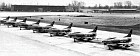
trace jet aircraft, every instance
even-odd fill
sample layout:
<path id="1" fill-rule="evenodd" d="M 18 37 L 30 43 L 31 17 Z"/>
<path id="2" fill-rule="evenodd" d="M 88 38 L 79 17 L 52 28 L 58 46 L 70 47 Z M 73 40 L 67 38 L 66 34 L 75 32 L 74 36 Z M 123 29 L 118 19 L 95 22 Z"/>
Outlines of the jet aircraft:
<path id="1" fill-rule="evenodd" d="M 44 33 L 48 33 L 44 30 L 46 29 L 50 29 L 49 28 L 53 27 L 53 26 L 55 22 L 54 20 L 51 24 L 43 27 L 44 26 L 36 26 L 32 27 L 33 31 L 33 33 L 37 32 Z"/>
<path id="2" fill-rule="evenodd" d="M 95 39 L 97 30 L 98 27 L 96 26 L 94 30 L 89 32 L 90 33 L 86 33 L 76 32 L 68 34 L 68 35 L 70 38 L 74 38 L 74 42 L 81 41 L 90 41 L 94 39 Z"/>
<path id="3" fill-rule="evenodd" d="M 9 15 L 6 19 L 0 20 L 0 25 L 3 24 L 9 20 L 10 16 Z"/>
<path id="4" fill-rule="evenodd" d="M 67 35 L 70 31 L 71 33 L 71 28 L 73 24 L 72 22 L 67 28 L 61 29 L 52 28 L 44 30 L 47 32 L 49 32 L 51 37 L 54 36 L 62 36 Z"/>
<path id="5" fill-rule="evenodd" d="M 15 25 L 17 18 L 16 16 L 15 19 L 10 21 L 5 22 L 4 24 L 8 26 L 9 29 L 9 26 L 17 27 Z"/>
<path id="6" fill-rule="evenodd" d="M 17 27 L 23 24 L 26 24 L 27 18 L 23 19 L 23 21 L 18 22 L 17 21 L 14 25 Z"/>
<path id="7" fill-rule="evenodd" d="M 116 48 L 126 48 L 126 49 L 134 45 L 134 43 L 130 43 L 132 40 L 131 33 L 132 35 L 132 29 L 131 29 L 127 36 L 121 37 L 122 38 L 117 37 L 109 38 L 105 40 L 102 41 L 103 44 L 107 46 L 107 49 L 112 50 Z"/>
<path id="8" fill-rule="evenodd" d="M 19 25 L 21 31 L 22 28 L 28 29 L 26 30 L 32 29 L 30 27 L 32 26 L 39 25 L 40 21 L 39 19 L 36 23 L 30 24 L 24 23 Z"/>

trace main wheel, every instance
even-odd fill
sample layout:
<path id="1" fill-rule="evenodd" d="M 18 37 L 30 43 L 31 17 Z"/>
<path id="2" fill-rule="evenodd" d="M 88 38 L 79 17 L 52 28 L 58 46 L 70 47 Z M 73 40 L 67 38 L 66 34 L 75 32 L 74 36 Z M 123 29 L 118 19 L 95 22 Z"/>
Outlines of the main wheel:
<path id="1" fill-rule="evenodd" d="M 34 29 L 33 32 L 34 33 L 35 33 Z"/>
<path id="2" fill-rule="evenodd" d="M 6 26 L 9 28 L 9 25 Z"/>
<path id="3" fill-rule="evenodd" d="M 53 37 L 53 34 L 50 34 L 50 37 Z"/>
<path id="4" fill-rule="evenodd" d="M 21 31 L 21 26 L 20 29 Z"/>
<path id="5" fill-rule="evenodd" d="M 18 26 L 14 24 L 15 25 L 11 25 L 14 27 L 18 27 Z"/>
<path id="6" fill-rule="evenodd" d="M 88 42 L 92 40 L 93 39 L 88 38 L 87 40 Z"/>
<path id="7" fill-rule="evenodd" d="M 107 45 L 108 49 L 107 47 L 108 50 L 113 50 L 114 49 L 113 46 L 109 45 Z"/>
<path id="8" fill-rule="evenodd" d="M 74 42 L 75 42 L 79 41 L 75 38 L 74 37 Z"/>

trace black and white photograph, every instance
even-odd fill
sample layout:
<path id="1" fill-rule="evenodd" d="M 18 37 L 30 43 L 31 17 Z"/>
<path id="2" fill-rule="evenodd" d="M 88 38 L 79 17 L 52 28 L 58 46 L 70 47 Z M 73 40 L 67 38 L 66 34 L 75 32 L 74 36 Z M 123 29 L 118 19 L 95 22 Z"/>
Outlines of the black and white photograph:
<path id="1" fill-rule="evenodd" d="M 140 56 L 140 0 L 0 0 L 0 56 Z"/>

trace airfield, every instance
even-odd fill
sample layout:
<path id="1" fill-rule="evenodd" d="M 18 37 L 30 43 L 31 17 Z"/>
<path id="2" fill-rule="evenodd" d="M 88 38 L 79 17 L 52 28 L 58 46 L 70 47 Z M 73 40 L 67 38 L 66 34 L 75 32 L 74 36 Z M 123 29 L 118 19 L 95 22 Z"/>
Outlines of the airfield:
<path id="1" fill-rule="evenodd" d="M 13 27 L 7 28 L 7 26 L 1 25 L 0 28 L 0 32 L 1 36 L 0 41 L 0 56 L 9 56 L 7 55 L 17 56 L 21 55 L 22 56 L 57 56 L 55 55 L 64 56 L 105 56 L 119 56 L 117 55 L 124 56 L 139 56 L 140 54 L 140 46 L 139 48 L 140 42 L 139 44 L 140 38 L 139 33 L 136 32 L 139 32 L 140 28 L 137 27 L 140 27 L 140 26 L 136 26 L 135 28 L 132 28 L 132 26 L 139 25 L 140 19 L 140 14 L 107 14 L 109 13 L 103 14 L 101 13 L 93 14 L 82 13 L 70 12 L 31 12 L 0 12 L 0 16 L 2 20 L 3 19 L 8 16 L 15 17 L 22 17 L 19 19 L 23 19 L 25 17 L 29 18 L 30 20 L 26 22 L 29 24 L 30 24 L 39 19 L 43 22 L 39 25 L 43 26 L 47 25 L 51 22 L 56 20 L 56 24 L 54 26 L 55 28 L 59 28 L 61 29 L 67 27 L 66 25 L 67 25 L 71 22 L 75 23 L 74 24 L 74 27 L 72 27 L 72 32 L 87 32 L 91 31 L 97 24 L 99 26 L 99 30 L 97 30 L 97 36 L 98 40 L 92 40 L 96 42 L 97 43 L 82 42 L 74 43 L 72 38 L 64 37 L 60 37 L 56 36 L 54 37 L 49 37 L 49 34 L 47 33 L 33 33 L 32 30 L 19 30 L 19 28 Z M 129 50 L 118 49 L 111 51 L 106 49 L 105 46 L 100 43 L 101 41 L 110 37 L 122 37 L 126 35 L 130 28 L 131 28 L 134 29 L 134 34 L 132 34 L 132 42 L 138 45 L 134 47 L 133 47 Z M 79 15 L 88 15 L 93 17 L 76 17 Z M 86 22 L 87 20 L 89 23 L 90 24 L 85 24 L 82 22 Z M 122 28 L 119 26 L 126 26 L 122 29 L 119 28 Z M 40 19 L 41 17 L 45 19 Z M 120 29 L 122 31 L 117 31 Z M 118 32 L 123 32 L 121 33 L 116 33 Z M 32 16 L 31 18 L 28 16 Z M 130 27 L 129 28 L 125 28 L 128 27 Z M 104 17 L 107 16 L 109 17 Z M 17 20 L 20 21 L 22 20 Z M 60 22 L 59 20 L 60 18 Z M 116 28 L 116 32 L 115 30 Z M 79 20 L 76 20 L 77 19 Z M 117 20 L 114 20 L 115 19 Z M 112 30 L 109 30 L 110 29 Z M 112 31 L 114 32 L 111 32 Z"/>

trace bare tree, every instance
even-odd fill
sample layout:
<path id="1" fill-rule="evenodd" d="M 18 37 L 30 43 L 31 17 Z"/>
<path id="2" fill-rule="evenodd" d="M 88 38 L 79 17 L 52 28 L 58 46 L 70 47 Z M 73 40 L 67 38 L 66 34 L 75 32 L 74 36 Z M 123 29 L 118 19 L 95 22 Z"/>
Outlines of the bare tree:
<path id="1" fill-rule="evenodd" d="M 1 2 L 0 9 L 2 11 L 5 9 L 6 5 L 4 2 L 2 4 Z"/>
<path id="2" fill-rule="evenodd" d="M 137 9 L 140 10 L 140 2 L 139 5 Z"/>
<path id="3" fill-rule="evenodd" d="M 73 0 L 71 4 L 69 4 L 70 8 L 71 6 L 75 12 L 78 11 L 80 12 L 81 7 L 82 7 L 86 4 L 84 2 L 74 1 Z"/>
<path id="4" fill-rule="evenodd" d="M 109 9 L 109 5 L 105 5 L 104 7 L 105 9 Z"/>
<path id="5" fill-rule="evenodd" d="M 98 6 L 99 5 L 95 4 L 94 8 L 97 8 Z"/>
<path id="6" fill-rule="evenodd" d="M 7 4 L 4 2 L 0 4 L 0 10 L 2 11 L 6 10 L 4 11 L 10 11 L 11 9 L 11 4 Z"/>
<path id="7" fill-rule="evenodd" d="M 4 8 L 6 4 L 4 3 L 5 2 L 1 3 L 0 7 L 3 8 Z"/>
<path id="8" fill-rule="evenodd" d="M 71 12 L 74 11 L 73 6 L 70 4 L 66 7 L 66 11 L 67 11 Z"/>
<path id="9" fill-rule="evenodd" d="M 122 2 L 115 2 L 114 5 L 115 8 L 122 8 L 123 6 L 122 7 Z"/>
<path id="10" fill-rule="evenodd" d="M 121 7 L 122 6 L 122 2 L 118 2 L 118 6 Z"/>
<path id="11" fill-rule="evenodd" d="M 131 8 L 132 4 L 132 2 L 130 1 L 125 1 L 125 5 L 127 8 Z"/>
<path id="12" fill-rule="evenodd" d="M 140 7 L 140 3 L 139 1 L 139 6 L 137 7 Z"/>

